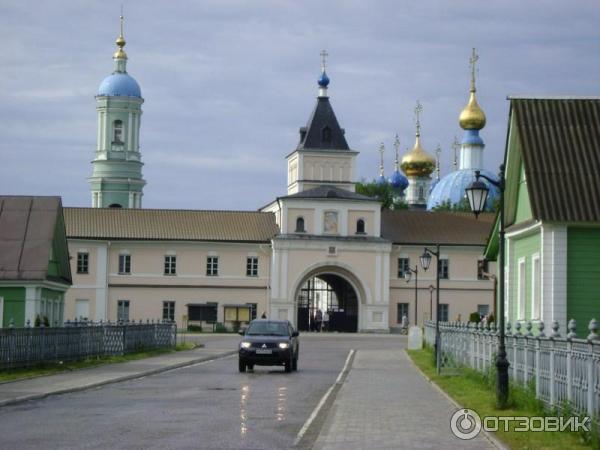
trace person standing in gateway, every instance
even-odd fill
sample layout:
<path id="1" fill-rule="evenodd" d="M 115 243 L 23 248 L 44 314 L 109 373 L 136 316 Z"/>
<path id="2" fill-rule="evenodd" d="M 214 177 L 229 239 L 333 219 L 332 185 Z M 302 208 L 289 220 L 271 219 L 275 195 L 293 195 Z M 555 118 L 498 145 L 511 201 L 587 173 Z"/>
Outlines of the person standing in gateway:
<path id="1" fill-rule="evenodd" d="M 321 310 L 319 309 L 318 308 L 315 314 L 315 330 L 318 332 L 322 331 L 321 330 L 322 323 L 323 319 L 323 314 Z"/>

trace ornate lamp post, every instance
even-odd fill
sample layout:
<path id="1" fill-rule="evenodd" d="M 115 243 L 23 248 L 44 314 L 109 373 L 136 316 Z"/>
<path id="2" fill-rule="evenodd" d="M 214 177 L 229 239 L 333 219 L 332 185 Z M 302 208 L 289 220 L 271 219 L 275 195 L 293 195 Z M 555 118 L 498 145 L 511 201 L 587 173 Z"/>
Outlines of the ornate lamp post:
<path id="1" fill-rule="evenodd" d="M 498 407 L 502 408 L 506 407 L 508 398 L 509 388 L 508 371 L 509 363 L 506 358 L 505 339 L 505 313 L 504 308 L 505 288 L 504 284 L 505 254 L 504 236 L 505 234 L 505 219 L 504 202 L 505 180 L 504 165 L 501 165 L 498 180 L 491 179 L 477 171 L 475 171 L 476 180 L 465 189 L 466 193 L 471 209 L 476 217 L 484 210 L 489 190 L 485 183 L 478 180 L 482 178 L 498 188 L 500 192 L 499 217 L 499 262 L 498 266 L 499 303 L 498 307 L 499 311 L 499 340 L 496 361 L 497 374 L 496 381 L 496 394 Z"/>
<path id="2" fill-rule="evenodd" d="M 411 280 L 413 272 L 415 275 L 415 323 L 414 321 L 415 326 L 418 326 L 417 320 L 418 320 L 417 310 L 418 288 L 418 267 L 416 264 L 414 269 L 408 267 L 408 271 L 405 272 L 405 280 L 408 284 Z"/>
<path id="3" fill-rule="evenodd" d="M 440 245 L 436 243 L 436 249 L 435 251 L 425 248 L 423 253 L 420 258 L 421 266 L 426 272 L 431 264 L 432 255 L 436 257 L 436 322 L 436 335 L 434 347 L 437 371 L 439 375 L 440 369 L 440 353 L 439 316 L 439 297 L 440 291 L 439 286 L 440 280 L 439 276 L 440 268 Z"/>

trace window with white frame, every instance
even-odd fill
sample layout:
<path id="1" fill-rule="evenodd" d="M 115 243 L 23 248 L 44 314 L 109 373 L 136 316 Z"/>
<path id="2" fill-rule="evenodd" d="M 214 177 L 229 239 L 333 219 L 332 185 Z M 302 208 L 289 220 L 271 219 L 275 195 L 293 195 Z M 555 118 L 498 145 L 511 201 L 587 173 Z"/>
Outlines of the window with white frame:
<path id="1" fill-rule="evenodd" d="M 131 255 L 127 254 L 120 254 L 119 257 L 119 274 L 131 274 Z"/>
<path id="2" fill-rule="evenodd" d="M 442 322 L 447 322 L 449 319 L 449 306 L 448 304 L 440 303 L 439 306 L 440 307 L 438 316 L 438 320 Z"/>
<path id="3" fill-rule="evenodd" d="M 166 255 L 164 258 L 164 275 L 176 275 L 176 256 L 174 255 Z"/>
<path id="4" fill-rule="evenodd" d="M 206 275 L 209 276 L 218 276 L 218 260 L 219 260 L 218 256 L 208 256 L 207 258 L 206 271 Z"/>
<path id="5" fill-rule="evenodd" d="M 404 279 L 407 273 L 409 272 L 410 268 L 410 259 L 406 257 L 401 257 L 399 258 L 398 259 L 398 270 L 397 274 L 399 279 Z"/>
<path id="6" fill-rule="evenodd" d="M 130 302 L 129 300 L 118 300 L 117 319 L 119 321 L 129 321 Z"/>
<path id="7" fill-rule="evenodd" d="M 439 260 L 439 278 L 442 279 L 448 279 L 449 277 L 449 259 L 446 257 L 441 257 Z"/>
<path id="8" fill-rule="evenodd" d="M 517 281 L 517 319 L 521 320 L 525 319 L 526 293 L 526 269 L 525 258 L 521 258 L 518 260 Z"/>
<path id="9" fill-rule="evenodd" d="M 249 276 L 257 277 L 258 275 L 258 257 L 256 256 L 248 256 L 247 259 L 246 271 L 246 275 Z"/>
<path id="10" fill-rule="evenodd" d="M 89 254 L 86 252 L 78 252 L 77 255 L 77 273 L 80 274 L 88 274 L 89 272 Z"/>
<path id="11" fill-rule="evenodd" d="M 532 283 L 531 287 L 532 291 L 532 319 L 541 320 L 541 273 L 540 258 L 538 253 L 532 257 Z"/>
<path id="12" fill-rule="evenodd" d="M 163 320 L 174 321 L 175 319 L 175 301 L 163 301 L 163 312 L 162 316 Z"/>
<path id="13" fill-rule="evenodd" d="M 403 317 L 406 317 L 408 320 L 409 314 L 409 304 L 407 303 L 398 303 L 397 306 L 397 322 L 398 324 L 402 324 Z"/>

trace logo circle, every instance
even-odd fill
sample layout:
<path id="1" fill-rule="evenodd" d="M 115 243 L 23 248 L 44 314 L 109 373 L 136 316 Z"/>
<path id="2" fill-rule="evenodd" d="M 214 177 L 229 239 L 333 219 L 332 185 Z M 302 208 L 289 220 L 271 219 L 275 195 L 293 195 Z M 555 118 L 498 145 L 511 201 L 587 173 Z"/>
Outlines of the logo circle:
<path id="1" fill-rule="evenodd" d="M 469 440 L 475 438 L 480 432 L 482 428 L 482 424 L 481 419 L 477 412 L 471 409 L 458 409 L 452 416 L 450 420 L 450 427 L 453 434 L 460 439 L 465 440 Z"/>

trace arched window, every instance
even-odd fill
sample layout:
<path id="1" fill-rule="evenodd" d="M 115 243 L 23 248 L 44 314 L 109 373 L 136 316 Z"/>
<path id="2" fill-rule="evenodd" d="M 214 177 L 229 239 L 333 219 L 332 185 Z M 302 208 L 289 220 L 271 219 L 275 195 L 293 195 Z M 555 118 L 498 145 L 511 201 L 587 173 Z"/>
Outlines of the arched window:
<path id="1" fill-rule="evenodd" d="M 305 232 L 305 223 L 303 217 L 298 217 L 296 221 L 296 228 L 295 232 Z"/>
<path id="2" fill-rule="evenodd" d="M 122 208 L 122 205 L 115 203 L 111 204 L 110 203 L 109 208 Z"/>
<path id="3" fill-rule="evenodd" d="M 121 120 L 115 120 L 113 124 L 113 143 L 121 144 L 123 143 L 122 139 L 123 131 L 123 124 Z"/>
<path id="4" fill-rule="evenodd" d="M 359 219 L 357 222 L 356 227 L 356 234 L 365 234 L 365 222 L 363 219 Z"/>
<path id="5" fill-rule="evenodd" d="M 331 133 L 331 128 L 327 126 L 323 128 L 322 133 L 322 142 L 325 143 L 330 143 L 332 138 Z"/>

